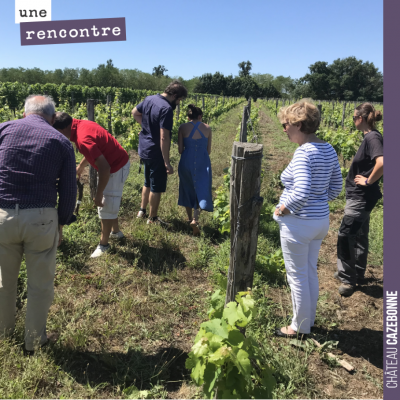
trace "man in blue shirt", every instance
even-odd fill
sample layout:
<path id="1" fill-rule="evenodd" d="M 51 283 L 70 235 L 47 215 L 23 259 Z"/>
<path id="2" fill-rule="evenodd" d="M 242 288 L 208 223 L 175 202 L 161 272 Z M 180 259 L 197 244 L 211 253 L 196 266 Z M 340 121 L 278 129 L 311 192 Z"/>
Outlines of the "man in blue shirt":
<path id="1" fill-rule="evenodd" d="M 165 89 L 164 93 L 155 95 L 149 96 L 132 110 L 132 114 L 136 121 L 141 125 L 142 129 L 139 135 L 139 155 L 144 164 L 144 171 L 145 179 L 142 194 L 141 208 L 137 216 L 139 218 L 147 218 L 146 209 L 150 202 L 150 214 L 147 223 L 150 224 L 162 222 L 158 217 L 158 210 L 162 193 L 166 191 L 167 175 L 174 172 L 169 160 L 171 137 L 171 133 L 173 125 L 173 112 L 182 99 L 187 98 L 187 90 L 180 82 L 175 80 Z"/>

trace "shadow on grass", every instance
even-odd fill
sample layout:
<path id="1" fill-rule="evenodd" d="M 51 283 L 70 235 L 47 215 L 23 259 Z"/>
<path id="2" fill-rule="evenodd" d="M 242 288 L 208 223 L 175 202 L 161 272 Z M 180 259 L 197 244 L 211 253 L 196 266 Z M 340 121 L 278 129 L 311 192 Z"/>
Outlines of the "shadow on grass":
<path id="1" fill-rule="evenodd" d="M 138 242 L 131 240 L 126 240 L 128 250 L 117 250 L 117 254 L 121 257 L 125 259 L 131 264 L 135 264 L 137 268 L 141 269 L 145 271 L 149 271 L 154 274 L 159 275 L 169 272 L 176 268 L 181 269 L 186 265 L 186 258 L 177 247 L 173 248 L 169 242 L 161 241 L 158 245 L 162 247 L 152 247 L 142 242 Z"/>
<path id="2" fill-rule="evenodd" d="M 354 330 L 342 330 L 338 329 L 334 330 L 329 330 L 319 327 L 312 328 L 312 333 L 324 338 L 326 340 L 330 340 L 339 341 L 337 348 L 353 357 L 358 358 L 362 357 L 363 358 L 378 368 L 383 369 L 383 331 L 378 331 L 367 328 L 363 328 L 358 331 Z"/>
<path id="3" fill-rule="evenodd" d="M 220 233 L 218 227 L 212 223 L 210 224 L 200 226 L 202 231 L 203 231 L 205 238 L 209 239 L 213 244 L 219 244 L 223 241 L 226 240 L 226 236 Z M 191 237 L 192 233 L 192 229 L 189 224 L 189 223 L 178 218 L 174 218 L 170 220 L 171 226 L 172 231 L 190 235 Z"/>
<path id="4" fill-rule="evenodd" d="M 75 240 L 68 240 L 64 239 L 61 244 L 58 250 L 57 255 L 57 262 L 61 262 L 68 266 L 68 268 L 76 272 L 82 271 L 85 267 L 85 265 L 89 258 L 91 254 L 87 246 L 87 242 Z"/>
<path id="5" fill-rule="evenodd" d="M 139 390 L 148 390 L 158 382 L 163 383 L 168 391 L 174 391 L 179 389 L 184 379 L 189 379 L 189 372 L 185 367 L 185 362 L 187 358 L 187 353 L 175 347 L 161 348 L 154 354 L 147 354 L 140 350 L 131 348 L 126 352 L 95 352 L 75 350 L 65 347 L 54 346 L 51 351 L 54 361 L 58 365 L 75 380 L 82 385 L 89 385 L 93 389 L 115 392 L 118 386 L 122 389 L 135 385 Z"/>
<path id="6" fill-rule="evenodd" d="M 378 299 L 383 298 L 383 287 L 379 285 L 375 284 L 376 285 L 370 285 L 366 286 L 366 285 L 356 287 L 356 291 L 360 291 L 367 295 L 368 296 Z M 376 280 L 372 278 L 367 278 L 365 283 L 372 282 L 376 282 Z"/>

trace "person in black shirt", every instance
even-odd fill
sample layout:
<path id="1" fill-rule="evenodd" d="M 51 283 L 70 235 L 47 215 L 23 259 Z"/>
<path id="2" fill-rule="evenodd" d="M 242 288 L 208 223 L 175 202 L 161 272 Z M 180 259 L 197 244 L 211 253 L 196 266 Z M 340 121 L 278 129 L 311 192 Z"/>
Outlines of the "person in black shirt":
<path id="1" fill-rule="evenodd" d="M 379 186 L 379 181 L 383 174 L 383 137 L 375 128 L 375 122 L 383 119 L 380 111 L 376 111 L 371 103 L 363 103 L 354 110 L 353 120 L 356 128 L 364 133 L 364 137 L 362 143 L 355 156 L 349 170 L 345 185 L 346 193 L 346 199 L 345 214 L 339 229 L 337 248 L 337 265 L 338 269 L 334 277 L 342 282 L 338 292 L 343 296 L 351 296 L 354 292 L 356 284 L 362 284 L 364 279 L 366 269 L 368 252 L 368 239 L 370 214 L 377 202 L 382 196 Z"/>

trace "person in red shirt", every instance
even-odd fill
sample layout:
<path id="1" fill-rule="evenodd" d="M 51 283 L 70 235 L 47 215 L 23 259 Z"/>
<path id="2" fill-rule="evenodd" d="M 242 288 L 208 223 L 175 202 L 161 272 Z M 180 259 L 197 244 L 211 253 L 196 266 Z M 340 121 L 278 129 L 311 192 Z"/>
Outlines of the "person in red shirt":
<path id="1" fill-rule="evenodd" d="M 53 127 L 65 136 L 72 142 L 74 142 L 78 150 L 84 157 L 76 171 L 79 178 L 85 167 L 89 164 L 95 168 L 98 172 L 98 182 L 96 195 L 93 200 L 98 208 L 98 212 L 102 227 L 100 243 L 91 256 L 93 258 L 98 257 L 110 249 L 109 238 L 124 238 L 123 233 L 119 230 L 118 217 L 124 183 L 128 177 L 130 165 L 128 153 L 124 150 L 118 142 L 109 132 L 93 121 L 73 119 L 70 115 L 64 112 L 57 112 Z"/>

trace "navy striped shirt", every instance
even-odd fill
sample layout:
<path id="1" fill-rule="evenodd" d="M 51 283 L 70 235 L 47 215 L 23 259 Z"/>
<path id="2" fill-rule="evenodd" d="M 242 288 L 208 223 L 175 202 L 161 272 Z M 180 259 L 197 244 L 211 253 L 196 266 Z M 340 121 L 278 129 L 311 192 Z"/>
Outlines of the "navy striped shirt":
<path id="1" fill-rule="evenodd" d="M 25 118 L 0 124 L 0 208 L 13 208 L 18 203 L 21 209 L 30 208 L 55 207 L 57 203 L 57 189 L 59 194 L 59 205 L 58 210 L 59 224 L 64 225 L 70 222 L 75 207 L 77 186 L 76 181 L 76 165 L 74 152 L 70 141 L 55 129 L 42 116 L 31 114 Z"/>
<path id="2" fill-rule="evenodd" d="M 295 152 L 293 158 L 281 175 L 281 180 L 285 188 L 280 198 L 278 207 L 283 204 L 290 210 L 291 214 L 298 218 L 307 219 L 321 219 L 329 216 L 329 210 L 328 201 L 335 199 L 340 193 L 342 189 L 343 181 L 337 155 L 335 151 L 331 145 L 327 143 L 316 143 L 312 142 L 301 145 Z"/>

